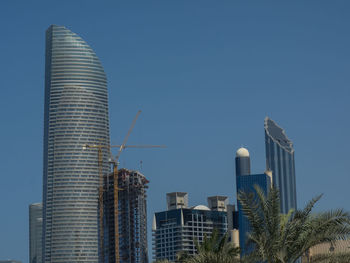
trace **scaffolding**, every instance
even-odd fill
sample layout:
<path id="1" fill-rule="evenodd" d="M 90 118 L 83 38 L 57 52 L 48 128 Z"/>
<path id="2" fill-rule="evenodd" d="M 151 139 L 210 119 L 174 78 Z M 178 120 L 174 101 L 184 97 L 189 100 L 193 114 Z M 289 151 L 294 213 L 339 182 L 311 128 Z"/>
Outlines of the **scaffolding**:
<path id="1" fill-rule="evenodd" d="M 98 148 L 99 180 L 99 226 L 100 262 L 104 263 L 108 262 L 115 263 L 120 263 L 119 240 L 124 238 L 120 238 L 119 233 L 121 228 L 119 226 L 119 219 L 124 217 L 119 215 L 120 206 L 119 197 L 119 191 L 123 189 L 119 187 L 119 184 L 125 184 L 125 182 L 121 181 L 116 184 L 113 183 L 118 180 L 119 174 L 118 170 L 119 158 L 123 150 L 127 148 L 164 148 L 167 146 L 161 145 L 125 145 L 129 137 L 141 112 L 139 109 L 134 119 L 122 144 L 120 145 L 104 145 L 106 144 L 83 145 L 83 149 L 94 148 Z M 135 173 L 144 178 L 139 180 L 143 186 L 131 183 L 135 188 L 130 191 L 130 208 L 135 210 L 135 218 L 133 222 L 141 225 L 132 226 L 132 229 L 136 229 L 133 235 L 129 234 L 130 237 L 139 238 L 141 239 L 128 243 L 132 244 L 136 243 L 135 250 L 136 255 L 131 257 L 136 259 L 135 260 L 125 262 L 147 262 L 147 246 L 144 247 L 138 244 L 143 240 L 142 226 L 146 232 L 146 223 L 143 225 L 141 221 L 144 220 L 138 206 L 143 207 L 140 202 L 134 209 L 133 206 L 136 201 L 132 199 L 137 191 L 134 190 L 137 188 L 143 188 L 143 199 L 139 197 L 135 200 L 144 200 L 144 215 L 146 215 L 146 200 L 145 189 L 148 182 L 143 175 L 138 172 L 123 169 L 131 174 Z M 111 156 L 109 163 L 113 165 L 113 173 L 105 175 L 103 175 L 103 156 L 102 149 L 108 149 L 109 153 L 111 148 L 116 148 L 120 148 L 115 158 Z M 138 258 L 143 258 L 144 249 L 146 256 L 144 260 Z M 147 240 L 146 233 L 145 235 L 145 240 Z M 128 193 L 130 189 L 126 189 Z M 141 215 L 140 219 L 137 218 Z M 112 245 L 114 249 L 111 248 Z"/>
<path id="2" fill-rule="evenodd" d="M 106 250 L 108 262 L 116 262 L 115 245 L 116 237 L 119 237 L 119 259 L 120 263 L 148 263 L 147 238 L 147 222 L 146 191 L 149 181 L 139 172 L 122 168 L 118 172 L 118 186 L 119 190 L 118 211 L 119 217 L 118 232 L 115 231 L 114 212 L 114 200 L 115 196 L 114 189 L 114 178 L 113 174 L 106 176 L 104 181 L 105 193 L 105 202 L 104 207 L 105 213 L 105 234 Z"/>

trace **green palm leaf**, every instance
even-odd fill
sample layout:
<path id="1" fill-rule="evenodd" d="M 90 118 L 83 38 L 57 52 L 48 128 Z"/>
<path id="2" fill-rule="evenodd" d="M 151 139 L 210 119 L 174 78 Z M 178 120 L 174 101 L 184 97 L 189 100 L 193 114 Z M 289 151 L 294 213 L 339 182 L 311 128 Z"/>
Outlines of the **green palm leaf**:
<path id="1" fill-rule="evenodd" d="M 340 209 L 333 210 L 316 214 L 312 214 L 312 210 L 323 195 L 315 197 L 301 210 L 292 210 L 287 214 L 280 214 L 280 203 L 278 189 L 272 188 L 266 197 L 264 193 L 258 186 L 255 186 L 256 194 L 240 192 L 238 196 L 239 201 L 242 207 L 242 211 L 249 221 L 250 225 L 251 231 L 248 235 L 248 244 L 253 245 L 254 249 L 252 253 L 244 258 L 248 262 L 257 262 L 282 263 L 294 263 L 307 251 L 312 247 L 323 242 L 334 242 L 340 239 L 347 239 L 350 235 L 350 214 Z"/>

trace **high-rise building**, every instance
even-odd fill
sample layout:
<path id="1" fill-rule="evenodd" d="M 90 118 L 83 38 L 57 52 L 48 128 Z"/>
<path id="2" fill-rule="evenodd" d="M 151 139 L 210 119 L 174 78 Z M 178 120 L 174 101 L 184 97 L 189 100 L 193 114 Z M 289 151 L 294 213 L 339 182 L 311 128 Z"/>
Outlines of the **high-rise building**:
<path id="1" fill-rule="evenodd" d="M 194 256 L 196 252 L 195 244 L 194 240 L 196 239 L 200 242 L 202 242 L 204 237 L 206 236 L 210 237 L 214 229 L 217 229 L 221 235 L 225 234 L 228 228 L 227 223 L 227 210 L 222 208 L 223 204 L 227 204 L 227 197 L 217 196 L 208 198 L 209 206 L 212 207 L 212 211 L 209 207 L 203 205 L 199 205 L 189 208 L 187 203 L 188 201 L 188 197 L 187 193 L 179 192 L 167 193 L 167 204 L 168 210 L 166 211 L 155 213 L 152 226 L 153 238 L 153 256 L 154 260 L 168 259 L 175 262 L 177 253 L 182 251 Z"/>
<path id="2" fill-rule="evenodd" d="M 235 161 L 236 167 L 236 176 L 239 175 L 250 175 L 251 173 L 251 169 L 249 151 L 245 148 L 242 147 L 237 150 L 236 155 Z"/>
<path id="3" fill-rule="evenodd" d="M 255 174 L 249 175 L 237 176 L 237 192 L 244 192 L 256 194 L 256 190 L 255 190 L 254 186 L 258 186 L 262 189 L 265 194 L 267 194 L 271 186 L 271 178 L 267 172 L 262 174 Z M 247 218 L 243 213 L 241 204 L 238 201 L 238 214 L 239 236 L 239 240 L 242 256 L 251 250 L 247 245 L 247 235 L 250 231 L 250 226 L 249 222 Z"/>
<path id="4" fill-rule="evenodd" d="M 29 263 L 42 263 L 42 203 L 34 203 L 29 206 Z"/>
<path id="5" fill-rule="evenodd" d="M 147 219 L 146 192 L 148 181 L 142 173 L 126 169 L 120 169 L 118 172 L 118 180 L 119 196 L 118 201 L 119 205 L 118 209 L 118 236 L 115 232 L 115 220 L 114 202 L 115 198 L 114 185 L 114 177 L 112 173 L 105 179 L 104 217 L 105 227 L 105 262 L 136 263 L 148 263 L 147 234 Z M 115 243 L 117 236 L 119 237 L 119 261 L 116 260 Z"/>
<path id="6" fill-rule="evenodd" d="M 280 191 L 280 205 L 282 213 L 288 213 L 290 209 L 297 209 L 296 185 L 295 168 L 294 151 L 292 142 L 287 137 L 285 131 L 272 120 L 266 116 L 265 121 L 265 135 L 266 157 L 267 170 L 272 170 L 273 185 Z"/>
<path id="7" fill-rule="evenodd" d="M 249 154 L 248 150 L 244 148 L 240 148 L 236 153 L 236 178 L 237 194 L 242 193 L 240 192 L 256 194 L 255 185 L 261 188 L 266 195 L 271 187 L 271 172 L 269 171 L 262 174 L 250 174 L 250 165 Z M 239 236 L 239 242 L 241 250 L 241 254 L 244 255 L 250 252 L 250 248 L 247 244 L 247 236 L 250 230 L 250 226 L 249 222 L 247 218 L 242 211 L 242 206 L 238 200 L 238 214 Z M 249 167 L 249 174 L 247 168 L 245 167 Z M 241 164 L 244 163 L 244 165 Z"/>
<path id="8" fill-rule="evenodd" d="M 63 26 L 51 25 L 46 32 L 45 90 L 44 127 L 44 154 L 43 189 L 43 261 L 52 263 L 59 262 L 98 262 L 99 249 L 98 226 L 98 203 L 99 169 L 96 149 L 83 150 L 84 144 L 109 145 L 109 129 L 107 83 L 105 72 L 98 58 L 88 44 L 80 37 Z M 107 148 L 103 148 L 103 173 L 109 172 Z"/>

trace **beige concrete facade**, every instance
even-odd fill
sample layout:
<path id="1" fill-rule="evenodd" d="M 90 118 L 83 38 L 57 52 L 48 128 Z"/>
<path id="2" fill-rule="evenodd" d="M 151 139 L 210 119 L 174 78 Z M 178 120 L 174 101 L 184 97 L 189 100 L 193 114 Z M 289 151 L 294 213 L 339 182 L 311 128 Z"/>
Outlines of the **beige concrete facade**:
<path id="1" fill-rule="evenodd" d="M 323 243 L 315 246 L 310 249 L 308 255 L 304 255 L 302 258 L 302 263 L 308 263 L 312 258 L 313 257 L 317 255 L 331 253 L 341 253 L 350 252 L 350 240 L 339 240 L 333 245 L 330 243 Z"/>

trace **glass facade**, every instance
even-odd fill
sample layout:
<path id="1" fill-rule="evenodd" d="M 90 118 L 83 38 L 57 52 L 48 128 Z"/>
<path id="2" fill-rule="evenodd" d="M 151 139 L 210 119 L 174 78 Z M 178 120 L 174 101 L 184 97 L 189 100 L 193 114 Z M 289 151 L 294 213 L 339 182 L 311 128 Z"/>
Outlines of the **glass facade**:
<path id="1" fill-rule="evenodd" d="M 194 240 L 196 239 L 200 242 L 202 242 L 205 235 L 210 236 L 214 228 L 218 230 L 221 235 L 224 235 L 227 231 L 227 215 L 226 211 L 203 210 L 187 208 L 180 209 L 175 209 L 157 213 L 156 212 L 153 224 L 153 256 L 155 260 L 167 259 L 171 261 L 176 261 L 176 254 L 181 251 L 187 252 L 190 255 L 194 255 L 196 252 L 195 244 Z"/>
<path id="2" fill-rule="evenodd" d="M 34 203 L 36 204 L 31 204 L 29 207 L 29 263 L 42 263 L 42 203 Z"/>
<path id="3" fill-rule="evenodd" d="M 237 157 L 235 158 L 236 170 L 236 175 L 250 175 L 251 171 L 250 170 L 250 157 Z"/>
<path id="4" fill-rule="evenodd" d="M 272 170 L 273 185 L 280 191 L 281 213 L 288 213 L 290 209 L 297 209 L 296 185 L 295 170 L 294 151 L 292 142 L 287 137 L 284 130 L 280 127 L 272 120 L 267 117 L 265 119 L 265 135 L 266 157 L 267 170 Z"/>
<path id="5" fill-rule="evenodd" d="M 52 263 L 57 262 L 98 262 L 98 197 L 99 175 L 97 149 L 82 150 L 85 144 L 96 144 L 109 145 L 109 129 L 107 83 L 106 76 L 99 60 L 93 51 L 83 39 L 63 26 L 51 25 L 46 32 L 45 98 L 44 121 L 44 160 L 43 183 L 43 261 Z M 108 172 L 108 155 L 107 150 L 103 152 L 104 173 Z"/>
<path id="6" fill-rule="evenodd" d="M 245 175 L 240 175 L 236 176 L 237 193 L 242 192 L 257 194 L 254 188 L 255 184 L 260 187 L 266 195 L 271 187 L 271 177 L 264 173 L 265 174 Z M 239 201 L 238 204 L 238 214 L 239 236 L 239 241 L 241 250 L 241 254 L 244 255 L 250 252 L 251 248 L 247 246 L 247 235 L 250 231 L 250 227 L 249 222 L 242 211 L 242 207 Z"/>

